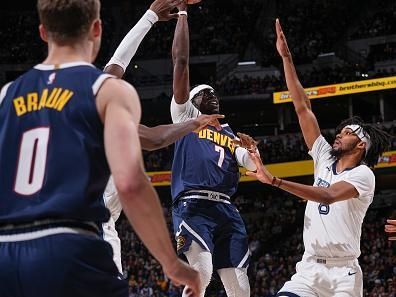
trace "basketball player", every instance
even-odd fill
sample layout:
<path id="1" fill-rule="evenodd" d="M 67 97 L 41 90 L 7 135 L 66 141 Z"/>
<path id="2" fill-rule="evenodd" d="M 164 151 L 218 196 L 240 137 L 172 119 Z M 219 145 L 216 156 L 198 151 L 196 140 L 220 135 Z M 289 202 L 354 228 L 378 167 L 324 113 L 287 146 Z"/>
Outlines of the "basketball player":
<path id="1" fill-rule="evenodd" d="M 396 240 L 396 235 L 395 237 L 396 229 L 396 220 L 394 220 L 388 219 L 387 222 L 388 224 L 385 225 L 385 232 L 389 233 L 388 236 L 389 236 L 389 240 L 393 240 L 392 241 Z"/>
<path id="2" fill-rule="evenodd" d="M 104 72 L 111 74 L 119 78 L 123 76 L 138 48 L 140 44 L 153 25 L 158 21 L 167 21 L 179 17 L 177 13 L 172 14 L 171 11 L 176 5 L 181 3 L 181 0 L 156 0 L 132 29 L 128 33 L 117 48 L 114 54 L 106 66 Z M 198 131 L 210 124 L 219 127 L 220 125 L 217 119 L 224 117 L 220 115 L 202 115 L 197 118 L 186 122 L 174 124 L 148 127 L 139 123 L 138 131 L 142 149 L 150 151 L 159 149 L 167 146 L 173 143 L 178 139 L 187 134 L 194 131 Z M 112 245 L 113 251 L 113 258 L 121 275 L 122 273 L 121 248 L 121 242 L 115 227 L 115 224 L 121 213 L 122 209 L 116 188 L 114 184 L 114 180 L 111 177 L 105 190 L 103 197 L 106 205 L 110 211 L 111 216 L 108 222 L 103 225 L 103 238 Z"/>
<path id="3" fill-rule="evenodd" d="M 357 259 L 360 254 L 360 240 L 362 223 L 366 212 L 373 199 L 375 186 L 375 177 L 371 169 L 378 161 L 379 157 L 386 148 L 389 139 L 387 134 L 375 126 L 364 123 L 356 117 L 344 121 L 336 128 L 337 134 L 332 147 L 321 134 L 317 120 L 311 109 L 310 103 L 299 81 L 286 40 L 278 20 L 276 20 L 277 44 L 277 49 L 283 61 L 286 80 L 306 143 L 314 162 L 314 187 L 280 179 L 271 175 L 263 165 L 257 153 L 251 153 L 256 163 L 257 171 L 248 173 L 264 183 L 273 185 L 308 201 L 306 207 L 303 232 L 305 251 L 301 261 L 296 265 L 296 274 L 282 287 L 276 296 L 283 297 L 309 297 L 317 296 L 324 297 L 363 296 L 363 275 Z"/>
<path id="4" fill-rule="evenodd" d="M 201 131 L 197 134 L 193 133 L 188 134 L 176 142 L 172 172 L 173 223 L 178 253 L 186 256 L 190 265 L 199 271 L 201 279 L 201 297 L 210 281 L 213 271 L 217 271 L 223 283 L 228 296 L 250 296 L 250 289 L 247 274 L 247 268 L 249 261 L 248 241 L 244 223 L 237 209 L 231 202 L 231 197 L 236 191 L 239 179 L 238 163 L 255 171 L 255 167 L 246 149 L 235 146 L 233 142 L 235 136 L 228 125 L 224 124 L 220 131 L 211 126 Z M 190 91 L 189 80 L 189 32 L 187 18 L 186 5 L 179 5 L 179 16 L 175 31 L 172 49 L 172 57 L 174 66 L 173 83 L 173 90 L 174 94 L 171 104 L 171 115 L 174 123 L 180 123 L 197 117 L 201 114 L 215 114 L 219 112 L 219 100 L 213 88 L 206 84 L 197 86 Z"/>
<path id="5" fill-rule="evenodd" d="M 100 198 L 103 192 L 111 171 L 120 196 L 124 211 L 140 237 L 171 279 L 180 284 L 188 284 L 191 295 L 199 295 L 200 282 L 198 273 L 179 260 L 173 250 L 157 195 L 144 174 L 137 131 L 140 118 L 140 107 L 138 95 L 131 85 L 103 73 L 91 64 L 98 53 L 102 31 L 99 16 L 100 4 L 98 0 L 39 0 L 37 5 L 40 18 L 40 37 L 49 44 L 46 60 L 0 90 L 0 115 L 2 122 L 0 129 L 0 166 L 1 170 L 0 187 L 0 296 L 128 296 L 127 284 L 118 278 L 118 271 L 112 259 L 111 246 L 98 236 L 98 224 L 108 220 L 110 214 Z"/>

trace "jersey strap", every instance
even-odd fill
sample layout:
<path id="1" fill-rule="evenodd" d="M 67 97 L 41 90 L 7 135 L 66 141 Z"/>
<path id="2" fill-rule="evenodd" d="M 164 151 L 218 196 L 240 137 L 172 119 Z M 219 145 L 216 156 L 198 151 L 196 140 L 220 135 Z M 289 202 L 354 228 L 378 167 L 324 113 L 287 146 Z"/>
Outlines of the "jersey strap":
<path id="1" fill-rule="evenodd" d="M 93 95 L 96 96 L 99 90 L 105 81 L 106 79 L 111 78 L 115 78 L 115 76 L 108 74 L 101 74 L 96 80 L 92 86 Z"/>

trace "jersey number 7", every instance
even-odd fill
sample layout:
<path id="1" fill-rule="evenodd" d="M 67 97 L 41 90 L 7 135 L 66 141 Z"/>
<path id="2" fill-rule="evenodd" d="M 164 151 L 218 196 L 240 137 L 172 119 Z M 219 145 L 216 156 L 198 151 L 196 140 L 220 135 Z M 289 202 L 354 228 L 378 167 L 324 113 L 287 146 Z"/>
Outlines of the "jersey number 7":
<path id="1" fill-rule="evenodd" d="M 215 151 L 220 153 L 218 163 L 217 163 L 220 168 L 221 168 L 222 165 L 224 161 L 224 155 L 225 157 L 224 149 L 223 147 L 216 145 L 215 146 Z"/>

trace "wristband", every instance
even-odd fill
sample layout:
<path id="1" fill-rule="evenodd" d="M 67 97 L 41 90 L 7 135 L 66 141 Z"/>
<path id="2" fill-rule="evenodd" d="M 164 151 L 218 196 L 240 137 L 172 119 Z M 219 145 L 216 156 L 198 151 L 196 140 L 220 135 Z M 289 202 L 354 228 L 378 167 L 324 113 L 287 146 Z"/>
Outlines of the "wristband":
<path id="1" fill-rule="evenodd" d="M 274 176 L 273 176 L 271 184 L 273 186 L 275 186 L 279 188 L 281 185 L 283 180 L 279 178 L 279 182 L 276 186 L 276 182 L 278 178 Z"/>
<path id="2" fill-rule="evenodd" d="M 187 11 L 180 11 L 179 10 L 178 15 L 181 16 L 183 15 L 187 17 L 188 16 Z"/>

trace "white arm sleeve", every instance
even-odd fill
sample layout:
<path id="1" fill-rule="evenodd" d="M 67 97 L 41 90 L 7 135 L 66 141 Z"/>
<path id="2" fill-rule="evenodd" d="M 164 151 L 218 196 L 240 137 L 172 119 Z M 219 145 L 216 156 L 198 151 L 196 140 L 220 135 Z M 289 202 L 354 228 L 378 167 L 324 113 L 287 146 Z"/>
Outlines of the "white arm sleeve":
<path id="1" fill-rule="evenodd" d="M 183 104 L 177 104 L 175 100 L 173 95 L 170 108 L 173 123 L 178 123 L 185 122 L 191 119 L 197 118 L 201 113 L 192 103 L 191 100 L 189 100 Z"/>
<path id="2" fill-rule="evenodd" d="M 254 171 L 258 169 L 257 168 L 254 162 L 250 157 L 249 153 L 247 150 L 247 149 L 241 147 L 237 147 L 235 151 L 235 156 L 237 160 L 239 166 L 241 166 L 245 168 L 250 171 Z M 257 153 L 259 154 L 259 152 L 257 149 Z"/>
<path id="3" fill-rule="evenodd" d="M 132 58 L 135 54 L 140 44 L 155 22 L 156 23 L 158 21 L 158 17 L 155 12 L 151 10 L 147 10 L 145 14 L 142 17 L 136 24 L 127 34 L 121 42 L 115 52 L 113 56 L 107 64 L 105 68 L 110 65 L 114 64 L 118 65 L 123 68 L 124 72 L 128 66 Z"/>

